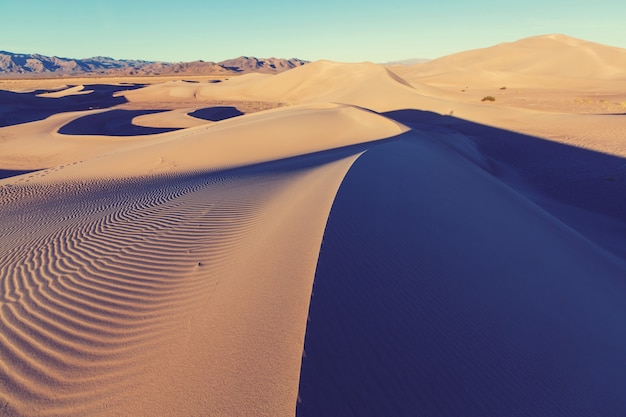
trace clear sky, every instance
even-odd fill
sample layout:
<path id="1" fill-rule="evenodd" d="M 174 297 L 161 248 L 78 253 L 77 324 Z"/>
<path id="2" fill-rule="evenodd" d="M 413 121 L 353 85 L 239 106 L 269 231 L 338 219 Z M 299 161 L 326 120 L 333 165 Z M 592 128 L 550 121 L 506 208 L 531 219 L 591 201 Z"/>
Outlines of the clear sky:
<path id="1" fill-rule="evenodd" d="M 351 62 L 364 61 L 382 62 L 411 58 L 434 58 L 463 50 L 479 48 L 541 34 L 561 33 L 595 42 L 626 48 L 626 0 L 375 0 L 238 0 L 167 0 L 0 0 L 0 50 L 78 58 L 100 55 L 121 58 L 172 61 L 189 61 L 193 60 L 218 61 L 243 55 L 262 57 L 296 57 L 311 60 L 326 59 Z"/>

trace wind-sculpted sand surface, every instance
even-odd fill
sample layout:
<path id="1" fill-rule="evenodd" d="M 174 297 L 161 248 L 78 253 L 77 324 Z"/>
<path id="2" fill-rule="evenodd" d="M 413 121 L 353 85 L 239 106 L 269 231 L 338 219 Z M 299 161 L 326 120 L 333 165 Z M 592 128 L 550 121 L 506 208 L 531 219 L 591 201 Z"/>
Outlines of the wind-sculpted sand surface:
<path id="1" fill-rule="evenodd" d="M 11 81 L 0 94 L 0 415 L 15 416 L 410 416 L 605 416 L 626 414 L 626 341 L 622 329 L 626 311 L 626 120 L 621 107 L 626 79 L 620 71 L 626 52 L 552 34 L 406 67 L 316 62 L 276 75 L 252 74 L 223 79 L 97 81 L 64 79 L 61 86 L 49 80 Z M 586 59 L 584 66 L 569 70 L 577 59 Z"/>

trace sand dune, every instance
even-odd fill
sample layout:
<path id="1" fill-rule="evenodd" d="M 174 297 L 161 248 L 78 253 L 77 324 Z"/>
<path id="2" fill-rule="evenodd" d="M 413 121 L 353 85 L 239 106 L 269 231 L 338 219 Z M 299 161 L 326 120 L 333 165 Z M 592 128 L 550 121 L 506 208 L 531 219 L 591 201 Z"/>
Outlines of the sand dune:
<path id="1" fill-rule="evenodd" d="M 276 75 L 254 74 L 218 80 L 151 80 L 146 84 L 91 84 L 77 80 L 65 86 L 26 83 L 0 95 L 0 416 L 226 416 L 509 415 L 601 417 L 626 414 L 623 328 L 626 266 L 626 157 L 621 88 L 622 50 L 550 34 L 412 66 L 389 68 L 371 63 L 345 64 L 320 61 Z M 484 95 L 495 95 L 495 102 L 480 102 Z"/>
<path id="2" fill-rule="evenodd" d="M 135 116 L 131 121 L 132 125 L 154 128 L 185 128 L 198 126 L 207 124 L 208 122 L 190 114 L 197 110 L 194 109 L 184 108 L 167 111 L 151 113 Z"/>
<path id="3" fill-rule="evenodd" d="M 479 76 L 485 81 L 507 80 L 512 81 L 518 79 L 523 83 L 528 83 L 551 79 L 560 84 L 576 82 L 570 79 L 587 80 L 599 79 L 608 80 L 626 80 L 623 69 L 626 65 L 626 49 L 597 44 L 561 35 L 545 35 L 502 44 L 486 48 L 458 53 L 424 63 L 397 69 L 409 78 L 420 76 L 450 75 L 454 72 L 458 77 L 464 73 L 473 78 Z"/>
<path id="4" fill-rule="evenodd" d="M 12 249 L 3 250 L 0 271 L 3 277 L 2 330 L 2 396 L 19 415 L 114 415 L 247 414 L 293 415 L 309 293 L 323 225 L 335 191 L 352 158 L 327 164 L 343 154 L 319 157 L 310 168 L 301 168 L 304 164 L 282 164 L 215 175 L 206 174 L 68 186 L 43 185 L 3 189 L 3 242 Z M 55 211 L 65 213 L 63 217 L 51 216 Z"/>
<path id="5" fill-rule="evenodd" d="M 626 64 L 626 49 L 600 45 L 560 35 L 545 35 L 471 51 L 463 52 L 424 63 L 408 66 L 395 66 L 390 68 L 413 85 L 427 85 L 439 91 L 433 98 L 444 98 L 455 103 L 449 110 L 463 118 L 482 123 L 523 130 L 527 133 L 544 136 L 551 126 L 568 126 L 556 120 L 547 120 L 551 113 L 568 114 L 622 114 L 626 109 L 626 80 L 623 69 Z M 540 113 L 542 117 L 533 116 L 533 123 L 511 124 L 520 117 L 515 115 L 519 109 Z M 420 108 L 445 113 L 444 103 L 427 102 Z M 481 110 L 482 99 L 487 96 L 493 97 L 496 102 L 486 102 L 499 109 L 486 112 Z M 569 143 L 580 145 L 586 138 L 578 138 Z M 503 109 L 511 107 L 517 109 L 512 114 Z M 599 136 L 613 136 L 608 129 Z M 533 128 L 545 122 L 545 127 Z M 567 140 L 562 134 L 557 140 Z M 601 122 L 594 128 L 603 127 Z M 607 139 L 607 146 L 613 148 L 610 143 Z M 598 150 L 607 149 L 594 147 Z"/>
<path id="6" fill-rule="evenodd" d="M 58 167 L 91 158 L 119 148 L 121 142 L 128 141 L 136 144 L 142 141 L 142 138 L 128 137 L 119 137 L 91 135 L 64 135 L 57 133 L 60 129 L 75 120 L 93 115 L 97 115 L 109 111 L 98 109 L 75 112 L 66 112 L 53 115 L 46 119 L 2 128 L 0 135 L 0 166 L 5 169 L 30 170 L 35 170 L 52 167 Z"/>
<path id="7" fill-rule="evenodd" d="M 87 178 L 123 178 L 160 173 L 185 173 L 203 170 L 223 170 L 337 148 L 366 142 L 400 134 L 406 129 L 401 124 L 365 110 L 345 105 L 328 104 L 324 105 L 296 106 L 247 115 L 212 124 L 151 136 L 139 141 L 114 142 L 104 136 L 94 136 L 101 141 L 94 144 L 82 142 L 74 136 L 54 142 L 47 146 L 48 152 L 52 152 L 64 144 L 75 160 L 84 159 L 87 152 L 91 155 L 98 149 L 100 153 L 98 157 L 80 161 L 80 166 L 64 164 L 62 169 L 56 167 L 41 171 L 30 178 L 16 179 L 25 183 L 44 181 L 63 181 Z M 61 127 L 68 126 L 67 115 Z M 107 114 L 99 111 L 93 115 Z M 46 149 L 45 145 L 39 141 L 41 147 Z M 76 145 L 71 149 L 70 141 Z M 56 137 L 68 136 L 55 134 Z M 118 167 L 112 171 L 111 166 Z"/>
<path id="8" fill-rule="evenodd" d="M 294 413 L 303 340 L 311 284 L 325 220 L 339 182 L 365 143 L 405 132 L 404 126 L 370 112 L 345 105 L 320 105 L 280 109 L 227 120 L 212 125 L 157 135 L 144 142 L 117 142 L 117 149 L 97 157 L 0 181 L 3 205 L 1 274 L 4 286 L 2 306 L 3 398 L 7 398 L 11 411 L 21 415 L 170 415 L 206 413 L 221 415 L 288 415 Z M 64 126 L 76 114 L 62 114 L 55 126 Z M 53 123 L 33 122 L 46 132 Z M 77 144 L 73 157 L 79 157 L 85 149 Z M 91 111 L 95 117 L 108 111 Z M 239 379 L 247 373 L 248 385 Z"/>
<path id="9" fill-rule="evenodd" d="M 302 104 L 326 102 L 346 103 L 380 111 L 412 106 L 421 99 L 419 93 L 432 91 L 428 86 L 412 86 L 387 68 L 371 63 L 345 64 L 326 61 L 318 61 L 274 76 L 257 74 L 251 74 L 227 80 L 223 82 L 191 85 L 180 83 L 175 83 L 151 86 L 138 90 L 120 93 L 131 102 L 157 99 L 189 99 L 193 97 L 199 100 L 230 98 L 231 99 L 267 101 L 289 104 Z"/>
<path id="10" fill-rule="evenodd" d="M 542 75 L 548 75 L 553 74 L 562 77 L 593 79 L 625 79 L 625 75 L 623 69 L 626 64 L 626 53 L 625 49 L 596 44 L 562 35 L 546 35 L 498 45 L 478 51 L 470 51 L 446 57 L 423 64 L 426 67 L 446 67 L 451 68 L 462 67 L 468 70 L 483 69 L 487 68 L 493 71 L 519 72 L 527 74 Z M 481 60 L 476 60 L 477 53 L 481 56 Z"/>
<path id="11" fill-rule="evenodd" d="M 60 98 L 69 96 L 76 95 L 90 94 L 94 92 L 93 90 L 85 90 L 84 85 L 78 85 L 58 90 L 60 91 L 42 93 L 37 95 L 37 97 L 50 98 Z"/>
<path id="12" fill-rule="evenodd" d="M 581 113 L 624 113 L 626 109 L 626 92 L 626 80 L 616 79 L 620 72 L 605 69 L 619 66 L 625 50 L 611 47 L 603 47 L 597 52 L 594 44 L 559 36 L 550 35 L 451 56 L 413 66 L 388 68 L 371 63 L 347 64 L 319 61 L 275 76 L 254 74 L 234 78 L 217 83 L 168 83 L 117 93 L 132 102 L 148 102 L 152 100 L 176 100 L 199 104 L 204 101 L 235 100 L 290 104 L 305 104 L 331 102 L 351 104 L 381 112 L 418 108 L 503 128 L 509 128 L 593 149 L 626 155 L 626 148 L 616 144 L 614 122 L 600 123 L 594 127 L 593 143 L 585 143 L 592 137 L 579 128 L 569 129 L 562 114 Z M 571 67 L 578 67 L 577 62 L 594 53 L 598 56 L 586 68 L 595 72 L 588 77 L 563 77 Z M 534 68 L 527 68 L 511 64 L 520 61 L 542 63 Z M 495 96 L 496 103 L 485 103 L 480 100 L 487 95 Z M 556 134 L 552 126 L 568 129 L 567 134 Z M 565 50 L 564 57 L 559 56 L 560 50 Z M 577 119 L 573 125 L 585 123 Z"/>
<path id="13" fill-rule="evenodd" d="M 198 109 L 194 108 L 184 108 L 161 112 L 149 113 L 134 117 L 131 121 L 133 125 L 154 128 L 184 128 L 204 125 L 234 117 L 240 116 L 244 114 L 235 107 L 231 106 L 212 106 L 210 107 Z"/>

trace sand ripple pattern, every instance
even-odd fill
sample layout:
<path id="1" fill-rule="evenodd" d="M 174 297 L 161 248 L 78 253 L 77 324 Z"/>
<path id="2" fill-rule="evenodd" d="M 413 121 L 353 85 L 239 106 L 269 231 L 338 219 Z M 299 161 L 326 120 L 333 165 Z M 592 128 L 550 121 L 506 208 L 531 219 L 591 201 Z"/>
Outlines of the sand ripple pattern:
<path id="1" fill-rule="evenodd" d="M 84 415 L 105 407 L 106 398 L 123 396 L 128 375 L 142 373 L 141 362 L 135 360 L 139 354 L 146 358 L 156 342 L 168 337 L 167 330 L 184 314 L 201 300 L 206 300 L 218 283 L 221 265 L 230 261 L 229 248 L 253 230 L 267 189 L 272 183 L 271 179 L 248 190 L 250 179 L 213 175 L 194 174 L 183 177 L 165 177 L 113 183 L 66 184 L 62 187 L 50 185 L 13 186 L 0 189 L 2 208 L 0 227 L 0 370 L 0 410 L 10 415 Z M 51 214 L 56 212 L 68 213 L 62 217 Z"/>

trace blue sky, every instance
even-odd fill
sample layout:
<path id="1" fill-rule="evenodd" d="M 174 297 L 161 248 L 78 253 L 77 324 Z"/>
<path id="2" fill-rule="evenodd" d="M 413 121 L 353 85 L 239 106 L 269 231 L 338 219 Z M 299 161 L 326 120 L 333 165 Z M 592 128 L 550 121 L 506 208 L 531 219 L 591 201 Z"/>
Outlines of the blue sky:
<path id="1" fill-rule="evenodd" d="M 203 1 L 193 0 L 146 1 L 140 0 L 75 0 L 60 1 L 46 0 L 0 0 L 0 50 L 78 58 L 100 55 L 122 58 L 173 61 L 186 61 L 198 59 L 217 61 L 242 55 L 262 57 L 297 57 L 312 60 L 325 59 L 350 62 L 366 61 L 381 62 L 409 58 L 434 58 L 463 50 L 479 48 L 540 34 L 561 33 L 592 41 L 626 48 L 626 0 L 606 0 L 543 0 L 509 1 L 479 0 L 468 1 L 456 0 L 423 1 L 419 0 L 318 0 L 312 1 L 238 0 Z"/>

